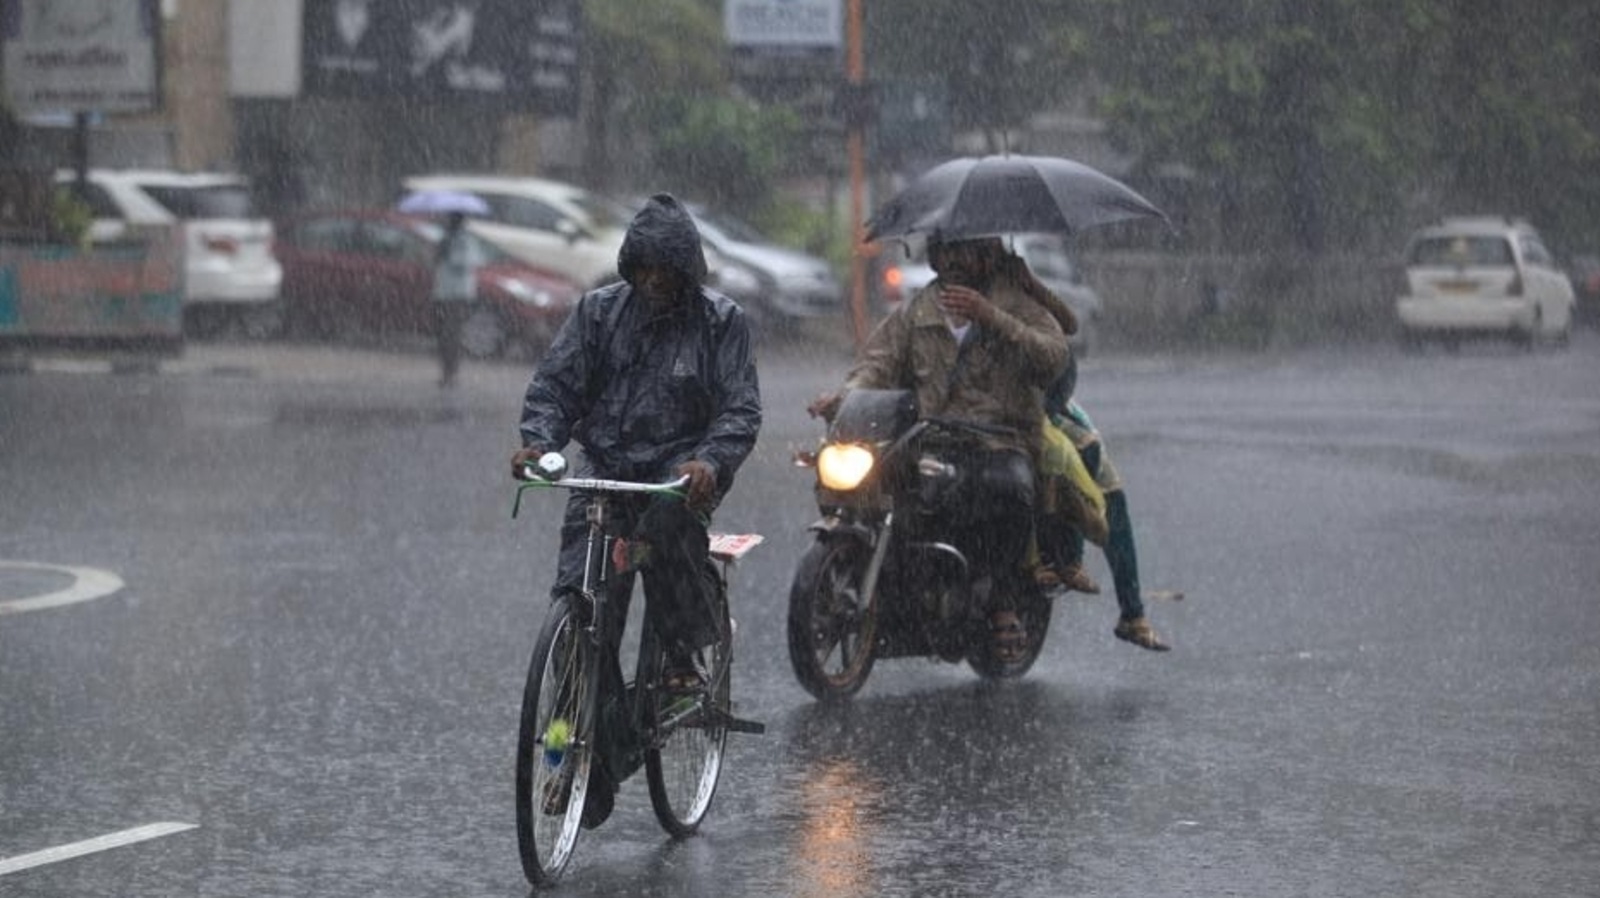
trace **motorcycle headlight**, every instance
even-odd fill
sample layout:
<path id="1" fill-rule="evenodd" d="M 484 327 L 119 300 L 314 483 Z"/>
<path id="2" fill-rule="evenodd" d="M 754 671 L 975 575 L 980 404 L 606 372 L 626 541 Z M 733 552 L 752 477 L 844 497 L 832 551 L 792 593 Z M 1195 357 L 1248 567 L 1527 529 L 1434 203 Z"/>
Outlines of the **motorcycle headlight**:
<path id="1" fill-rule="evenodd" d="M 872 452 L 864 446 L 853 444 L 831 444 L 824 447 L 817 456 L 817 468 L 819 480 L 824 487 L 838 491 L 850 491 L 858 487 L 872 469 L 875 462 Z"/>

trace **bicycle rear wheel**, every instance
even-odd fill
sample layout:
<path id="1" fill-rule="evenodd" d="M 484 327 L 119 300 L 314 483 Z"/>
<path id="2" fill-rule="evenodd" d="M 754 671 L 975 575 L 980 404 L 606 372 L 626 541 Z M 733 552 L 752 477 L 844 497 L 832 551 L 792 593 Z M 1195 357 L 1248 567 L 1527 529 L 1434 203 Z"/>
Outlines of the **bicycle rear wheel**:
<path id="1" fill-rule="evenodd" d="M 516 760 L 516 809 L 519 852 L 525 875 L 533 885 L 549 885 L 558 880 L 569 861 L 579 833 L 594 752 L 599 669 L 598 652 L 585 631 L 572 597 L 556 598 L 537 639 L 524 690 Z"/>
<path id="2" fill-rule="evenodd" d="M 657 733 L 644 758 L 652 806 L 661 825 L 670 835 L 681 837 L 693 834 L 708 811 L 719 780 L 731 708 L 731 685 L 732 627 L 728 610 L 726 588 L 719 582 L 717 599 L 720 637 L 702 652 L 703 668 L 709 678 L 705 691 L 694 695 L 673 696 L 662 692 L 657 701 Z M 663 658 L 658 646 L 649 668 L 652 672 L 651 682 L 659 684 Z"/>

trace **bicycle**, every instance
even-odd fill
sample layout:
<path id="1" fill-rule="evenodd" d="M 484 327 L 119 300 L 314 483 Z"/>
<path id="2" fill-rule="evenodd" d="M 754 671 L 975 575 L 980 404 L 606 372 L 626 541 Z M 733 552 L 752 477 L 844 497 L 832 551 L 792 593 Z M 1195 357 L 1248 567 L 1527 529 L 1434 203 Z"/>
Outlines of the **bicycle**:
<path id="1" fill-rule="evenodd" d="M 708 569 L 715 574 L 718 639 L 699 653 L 705 684 L 687 693 L 663 688 L 664 650 L 651 626 L 640 626 L 633 680 L 623 678 L 620 648 L 633 581 L 626 538 L 612 530 L 611 502 L 626 494 L 684 497 L 687 477 L 661 484 L 565 477 L 565 459 L 552 452 L 526 468 L 511 515 L 516 518 L 528 490 L 558 488 L 587 495 L 586 563 L 581 590 L 554 598 L 535 644 L 523 695 L 516 761 L 516 806 L 519 852 L 526 877 L 535 886 L 555 884 L 570 860 L 581 829 L 599 824 L 584 817 L 596 763 L 619 785 L 645 768 L 652 807 L 661 826 L 675 839 L 694 834 L 709 809 L 721 771 L 726 736 L 729 732 L 762 733 L 765 725 L 732 716 L 730 683 L 733 625 L 728 608 L 727 582 L 730 566 L 763 539 L 758 534 L 713 534 Z"/>

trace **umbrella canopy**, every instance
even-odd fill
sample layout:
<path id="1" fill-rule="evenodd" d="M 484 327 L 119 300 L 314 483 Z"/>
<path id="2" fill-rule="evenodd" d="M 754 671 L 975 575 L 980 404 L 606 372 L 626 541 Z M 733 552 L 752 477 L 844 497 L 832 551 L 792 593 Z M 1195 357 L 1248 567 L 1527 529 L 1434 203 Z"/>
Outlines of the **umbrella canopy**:
<path id="1" fill-rule="evenodd" d="M 1086 165 L 1065 158 L 1017 155 L 958 158 L 941 164 L 923 174 L 883 205 L 867 224 L 866 240 L 920 236 L 958 238 L 1033 232 L 1070 234 L 1093 226 L 1142 217 L 1167 219 L 1163 212 L 1127 185 Z"/>
<path id="2" fill-rule="evenodd" d="M 482 198 L 474 194 L 460 191 L 446 190 L 423 190 L 411 193 L 402 199 L 398 206 L 398 211 L 409 214 L 437 214 L 460 213 L 471 215 L 487 215 L 491 210 Z"/>

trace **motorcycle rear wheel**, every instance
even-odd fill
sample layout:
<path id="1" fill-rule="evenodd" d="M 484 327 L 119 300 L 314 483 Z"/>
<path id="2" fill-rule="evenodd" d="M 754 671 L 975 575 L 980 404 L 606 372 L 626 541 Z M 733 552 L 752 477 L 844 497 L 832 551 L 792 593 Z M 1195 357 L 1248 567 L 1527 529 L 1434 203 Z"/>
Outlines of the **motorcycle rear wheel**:
<path id="1" fill-rule="evenodd" d="M 799 683 L 816 699 L 824 701 L 848 699 L 864 685 L 875 661 L 876 613 L 870 598 L 859 594 L 869 557 L 866 546 L 852 540 L 820 539 L 802 557 L 791 587 L 787 627 L 790 660 Z"/>
<path id="2" fill-rule="evenodd" d="M 1029 671 L 1041 652 L 1050 625 L 1052 602 L 1046 597 L 1028 597 L 1019 602 L 1018 614 L 1026 630 L 1026 643 L 1020 656 L 1013 660 L 1003 660 L 997 656 L 993 639 L 978 638 L 970 648 L 967 657 L 968 664 L 980 677 L 991 680 L 1020 678 Z"/>

